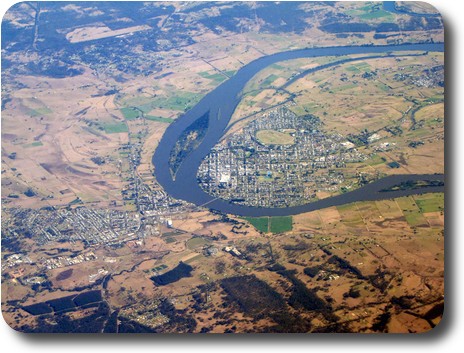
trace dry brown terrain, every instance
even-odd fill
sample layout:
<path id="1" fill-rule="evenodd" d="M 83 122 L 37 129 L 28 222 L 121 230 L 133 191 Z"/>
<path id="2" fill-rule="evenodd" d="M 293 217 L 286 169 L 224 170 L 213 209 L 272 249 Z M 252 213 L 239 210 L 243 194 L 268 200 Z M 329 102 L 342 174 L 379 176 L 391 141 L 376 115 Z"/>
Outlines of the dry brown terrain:
<path id="1" fill-rule="evenodd" d="M 382 201 L 362 202 L 292 216 L 292 230 L 282 233 L 261 232 L 239 216 L 217 214 L 202 208 L 180 205 L 174 214 L 137 212 L 143 226 L 133 235 L 106 242 L 40 238 L 40 242 L 24 229 L 13 236 L 18 252 L 2 249 L 2 311 L 7 324 L 22 330 L 58 326 L 83 319 L 84 325 L 113 322 L 129 332 L 142 332 L 146 329 L 163 332 L 427 332 L 440 322 L 444 297 L 444 194 L 427 194 Z M 192 21 L 221 13 L 220 5 L 188 13 L 180 13 L 191 4 L 174 2 L 174 14 L 183 20 L 190 40 L 172 47 L 170 32 L 174 16 L 162 15 L 149 19 L 150 25 L 132 25 L 132 19 L 125 17 L 81 25 L 74 23 L 57 31 L 71 45 L 83 45 L 88 55 L 112 38 L 130 43 L 131 38 L 156 29 L 153 52 L 137 42 L 127 50 L 129 59 L 141 67 L 136 75 L 122 65 L 100 63 L 98 56 L 92 64 L 76 62 L 69 67 L 83 72 L 62 78 L 51 78 L 43 74 L 16 74 L 43 58 L 37 49 L 42 44 L 35 31 L 31 49 L 1 53 L 11 64 L 2 74 L 2 223 L 22 227 L 4 209 L 66 209 L 79 204 L 94 210 L 124 210 L 134 215 L 138 206 L 123 195 L 136 175 L 152 191 L 160 189 L 153 177 L 152 155 L 168 125 L 244 65 L 262 56 L 286 50 L 339 45 L 388 44 L 391 38 L 375 38 L 374 30 L 357 35 L 340 36 L 320 30 L 325 15 L 332 12 L 364 17 L 363 24 L 408 21 L 408 15 L 382 14 L 377 19 L 359 2 L 300 4 L 318 14 L 302 32 L 272 32 L 261 19 L 240 19 L 238 33 L 223 28 L 187 27 Z M 340 57 L 293 60 L 272 65 L 256 75 L 245 88 L 227 134 L 239 133 L 243 126 L 272 108 L 285 104 L 298 115 L 313 114 L 321 118 L 326 132 L 357 135 L 367 129 L 378 137 L 371 144 L 357 147 L 372 158 L 342 168 L 346 174 L 444 173 L 444 115 L 443 88 L 425 78 L 424 70 L 438 66 L 444 62 L 443 54 L 431 53 L 418 57 L 404 52 L 401 58 L 362 59 L 309 74 L 287 87 L 286 83 L 294 75 Z M 83 293 L 96 289 L 102 295 L 100 301 L 61 312 L 30 314 L 25 310 L 28 306 Z M 397 42 L 443 41 L 443 29 L 389 32 Z M 34 27 L 35 4 L 24 3 L 3 18 L 17 28 Z M 91 5 L 65 4 L 62 9 L 81 16 L 97 16 L 101 13 Z M 129 145 L 139 152 L 140 161 L 133 170 L 132 155 L 125 149 Z M 408 5 L 411 11 L 424 12 L 432 11 L 424 4 L 415 2 Z M 402 130 L 400 136 L 384 129 L 387 125 Z M 178 279 L 171 276 L 180 266 L 185 267 Z M 334 193 L 320 191 L 317 198 L 329 197 Z M 62 64 L 50 55 L 50 66 Z M 386 165 L 390 161 L 398 161 L 398 169 Z M 367 72 L 376 72 L 376 77 L 362 77 Z"/>

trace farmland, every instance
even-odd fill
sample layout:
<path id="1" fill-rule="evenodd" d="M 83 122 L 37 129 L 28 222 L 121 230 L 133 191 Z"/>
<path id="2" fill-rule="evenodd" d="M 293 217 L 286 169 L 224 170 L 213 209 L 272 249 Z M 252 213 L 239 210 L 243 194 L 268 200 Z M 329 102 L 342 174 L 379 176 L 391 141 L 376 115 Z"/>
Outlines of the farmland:
<path id="1" fill-rule="evenodd" d="M 2 313 L 7 324 L 21 332 L 170 333 L 427 332 L 440 323 L 444 304 L 444 250 L 445 194 L 427 193 L 383 200 L 351 203 L 286 217 L 241 217 L 209 208 L 209 203 L 194 204 L 173 196 L 155 173 L 165 166 L 153 165 L 153 156 L 167 132 L 184 123 L 182 118 L 207 95 L 253 61 L 281 52 L 324 47 L 359 47 L 420 43 L 437 49 L 443 41 L 443 21 L 428 5 L 398 2 L 405 12 L 389 10 L 381 2 L 244 2 L 220 3 L 142 2 L 21 2 L 10 7 L 2 21 Z M 288 59 L 262 68 L 237 95 L 239 102 L 208 163 L 204 180 L 219 182 L 208 190 L 226 202 L 283 208 L 344 193 L 390 174 L 444 173 L 444 53 L 414 50 L 383 53 Z M 172 175 L 197 149 L 215 122 L 206 111 L 186 124 L 171 148 Z M 219 194 L 230 189 L 237 193 L 232 199 Z M 408 182 L 395 188 L 422 186 Z"/>
<path id="2" fill-rule="evenodd" d="M 245 219 L 251 223 L 256 229 L 264 233 L 269 233 L 267 232 L 276 233 L 281 233 L 293 230 L 292 229 L 292 216 L 286 216 L 284 217 L 264 217 L 254 218 L 250 217 Z"/>

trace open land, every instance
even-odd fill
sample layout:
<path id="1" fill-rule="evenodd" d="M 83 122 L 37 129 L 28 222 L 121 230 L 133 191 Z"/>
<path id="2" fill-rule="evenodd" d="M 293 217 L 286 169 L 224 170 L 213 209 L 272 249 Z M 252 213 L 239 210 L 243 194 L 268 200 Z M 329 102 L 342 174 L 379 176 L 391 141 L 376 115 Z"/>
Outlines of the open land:
<path id="1" fill-rule="evenodd" d="M 167 127 L 248 62 L 272 53 L 309 47 L 394 44 L 443 41 L 442 19 L 422 3 L 402 3 L 405 12 L 387 12 L 380 3 L 216 3 L 205 6 L 199 3 L 38 3 L 17 3 L 6 13 L 2 25 L 2 314 L 9 325 L 23 332 L 423 332 L 435 327 L 441 319 L 444 300 L 444 193 L 431 193 L 381 201 L 360 202 L 292 216 L 245 219 L 208 210 L 170 197 L 153 177 L 152 155 Z M 335 195 L 389 174 L 444 173 L 444 144 L 443 53 L 402 53 L 394 57 L 326 57 L 279 62 L 262 70 L 246 85 L 227 132 L 207 160 L 202 174 L 205 190 L 222 198 L 279 207 Z M 249 181 L 238 181 L 230 166 L 257 168 Z M 247 143 L 239 166 L 230 146 Z M 346 59 L 354 60 L 304 75 L 305 70 Z M 289 179 L 292 192 L 275 190 Z M 240 185 L 236 196 L 231 185 Z M 411 13 L 426 14 L 430 17 L 418 17 Z"/>
<path id="2" fill-rule="evenodd" d="M 306 203 L 355 189 L 370 181 L 392 174 L 407 174 L 444 173 L 444 73 L 442 53 L 405 54 L 394 57 L 368 58 L 356 60 L 356 56 L 343 63 L 305 75 L 305 71 L 318 65 L 333 62 L 333 58 L 319 59 L 298 59 L 272 65 L 259 73 L 248 83 L 242 100 L 232 118 L 228 131 L 203 162 L 198 174 L 202 187 L 212 195 L 247 205 L 267 207 L 286 207 Z M 285 78 L 285 83 L 273 87 L 286 93 L 289 98 L 285 104 L 278 104 L 268 108 L 265 98 L 253 100 L 251 105 L 262 112 L 244 117 L 241 114 L 251 93 L 260 87 L 265 90 L 279 78 Z M 299 77 L 287 83 L 288 78 Z M 347 60 L 347 56 L 336 61 Z"/>

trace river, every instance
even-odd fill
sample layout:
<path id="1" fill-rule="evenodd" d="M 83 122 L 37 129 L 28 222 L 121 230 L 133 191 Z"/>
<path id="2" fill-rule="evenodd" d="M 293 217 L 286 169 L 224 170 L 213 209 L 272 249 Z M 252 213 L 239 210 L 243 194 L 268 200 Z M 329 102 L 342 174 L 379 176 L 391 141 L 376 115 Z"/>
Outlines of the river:
<path id="1" fill-rule="evenodd" d="M 299 206 L 284 208 L 269 208 L 255 207 L 233 204 L 225 200 L 217 199 L 203 191 L 199 185 L 196 177 L 197 171 L 202 161 L 223 135 L 234 111 L 240 100 L 240 93 L 248 81 L 259 71 L 276 62 L 293 59 L 326 56 L 340 56 L 354 54 L 384 54 L 396 51 L 423 52 L 427 51 L 444 52 L 444 43 L 423 43 L 413 44 L 378 46 L 355 46 L 312 48 L 282 52 L 260 58 L 253 61 L 239 69 L 236 74 L 206 95 L 190 110 L 170 124 L 161 139 L 152 159 L 155 169 L 155 176 L 159 184 L 174 198 L 184 200 L 199 206 L 204 206 L 221 212 L 244 216 L 283 216 L 312 211 L 317 209 L 359 201 L 383 199 L 426 192 L 439 192 L 444 191 L 444 187 L 430 187 L 425 190 L 415 189 L 391 192 L 378 192 L 381 190 L 408 180 L 444 180 L 444 175 L 405 175 L 389 176 L 351 192 Z M 170 154 L 181 134 L 187 128 L 196 120 L 209 111 L 209 126 L 203 140 L 196 149 L 191 152 L 178 168 L 175 179 L 171 175 L 169 164 Z"/>

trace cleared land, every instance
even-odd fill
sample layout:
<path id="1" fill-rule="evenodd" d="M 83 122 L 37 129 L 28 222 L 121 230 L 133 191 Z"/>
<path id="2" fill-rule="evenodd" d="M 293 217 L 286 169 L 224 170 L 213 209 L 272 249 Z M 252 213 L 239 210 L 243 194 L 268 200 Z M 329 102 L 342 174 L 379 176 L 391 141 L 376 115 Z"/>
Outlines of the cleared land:
<path id="1" fill-rule="evenodd" d="M 425 332 L 440 322 L 443 304 L 444 238 L 444 197 L 430 194 L 405 199 L 353 204 L 348 207 L 332 208 L 279 220 L 249 220 L 261 228 L 265 236 L 243 219 L 203 212 L 176 213 L 172 221 L 176 230 L 146 226 L 142 245 L 129 241 L 113 246 L 91 246 L 95 259 L 64 267 L 48 269 L 44 261 L 89 252 L 89 244 L 50 241 L 41 245 L 19 233 L 21 249 L 30 259 L 2 270 L 2 310 L 6 321 L 13 326 L 43 329 L 60 322 L 71 325 L 82 320 L 81 330 L 112 325 L 122 332 L 138 331 L 183 332 L 255 332 L 259 331 L 326 332 Z M 320 21 L 329 13 L 347 13 L 356 22 L 378 24 L 391 19 L 372 3 L 299 4 L 298 13 L 316 14 L 302 32 L 267 30 L 263 18 L 238 18 L 238 30 L 232 32 L 225 26 L 194 26 L 234 6 L 220 3 L 189 14 L 190 4 L 169 3 L 188 29 L 189 42 L 184 40 L 185 28 L 173 35 L 178 23 L 166 14 L 149 19 L 160 40 L 145 42 L 132 41 L 146 29 L 125 24 L 139 19 L 119 18 L 112 12 L 97 25 L 93 17 L 100 15 L 96 5 L 66 5 L 79 22 L 91 18 L 76 31 L 77 21 L 71 21 L 58 32 L 52 29 L 53 37 L 61 33 L 86 46 L 85 57 L 93 55 L 94 62 L 74 61 L 72 65 L 83 73 L 58 79 L 21 69 L 43 65 L 58 68 L 59 58 L 37 56 L 37 50 L 4 51 L 4 59 L 17 65 L 2 67 L 4 106 L 2 110 L 2 207 L 38 208 L 86 205 L 97 208 L 127 209 L 129 204 L 120 193 L 128 188 L 134 172 L 129 161 L 139 155 L 126 146 L 142 146 L 136 173 L 153 187 L 151 156 L 168 124 L 243 65 L 267 54 L 312 46 L 386 44 L 399 35 L 404 42 L 443 41 L 442 30 L 390 32 L 393 38 L 374 39 L 375 31 L 345 37 L 319 30 Z M 378 117 L 382 116 L 404 132 L 402 137 L 379 131 L 380 139 L 366 150 L 386 142 L 397 143 L 391 151 L 375 151 L 369 163 L 359 165 L 358 172 L 372 171 L 372 165 L 391 172 L 442 170 L 442 91 L 420 84 L 409 90 L 410 82 L 394 81 L 395 69 L 417 78 L 423 69 L 444 61 L 440 55 L 431 53 L 425 58 L 365 60 L 298 81 L 285 92 L 281 88 L 292 74 L 334 58 L 321 58 L 311 61 L 274 65 L 246 95 L 235 116 L 244 117 L 284 102 L 296 92 L 294 111 L 304 115 L 310 112 L 325 117 L 326 128 L 357 135 L 366 127 L 372 132 L 381 127 Z M 86 286 L 103 290 L 102 282 L 88 280 L 107 271 L 102 305 L 76 310 L 47 319 L 30 316 L 20 307 L 77 294 Z M 3 21 L 16 28 L 34 28 L 35 7 L 22 2 L 6 14 Z M 169 272 L 185 260 L 193 269 L 190 276 L 158 288 L 150 278 Z M 99 60 L 116 53 L 99 38 L 120 35 L 122 45 L 128 45 L 117 65 Z M 13 259 L 2 238 L 2 263 Z M 361 76 L 379 68 L 375 83 Z M 227 245 L 236 247 L 241 257 L 222 251 Z M 242 287 L 256 296 L 250 299 L 234 289 Z M 39 37 L 51 27 L 51 21 L 38 28 Z M 39 22 L 53 14 L 53 8 L 37 17 Z M 396 160 L 401 167 L 393 170 L 385 164 Z M 394 15 L 395 20 L 407 22 L 408 15 Z M 268 232 L 286 230 L 291 226 L 292 232 L 273 234 Z M 211 255 L 204 253 L 203 246 L 212 246 Z M 42 42 L 42 36 L 35 44 L 42 46 L 55 41 Z M 316 302 L 322 310 L 307 310 Z M 348 97 L 355 92 L 359 105 Z M 133 64 L 137 70 L 132 72 L 126 64 Z M 408 146 L 422 140 L 424 145 Z M 28 44 L 33 37 L 26 33 Z"/>
<path id="2" fill-rule="evenodd" d="M 263 233 L 282 233 L 287 232 L 292 230 L 292 216 L 285 216 L 281 217 L 246 217 L 245 219 L 251 224 L 259 231 Z"/>
<path id="3" fill-rule="evenodd" d="M 289 145 L 294 144 L 294 137 L 287 133 L 282 132 L 273 130 L 261 130 L 256 133 L 256 135 L 257 139 L 262 143 L 268 145 Z"/>
<path id="4" fill-rule="evenodd" d="M 71 32 L 67 33 L 66 38 L 70 43 L 77 43 L 106 38 L 130 34 L 135 32 L 147 30 L 151 29 L 151 27 L 147 25 L 139 25 L 141 26 L 136 26 L 113 30 L 108 27 L 104 26 L 98 27 L 84 27 L 75 29 Z"/>

